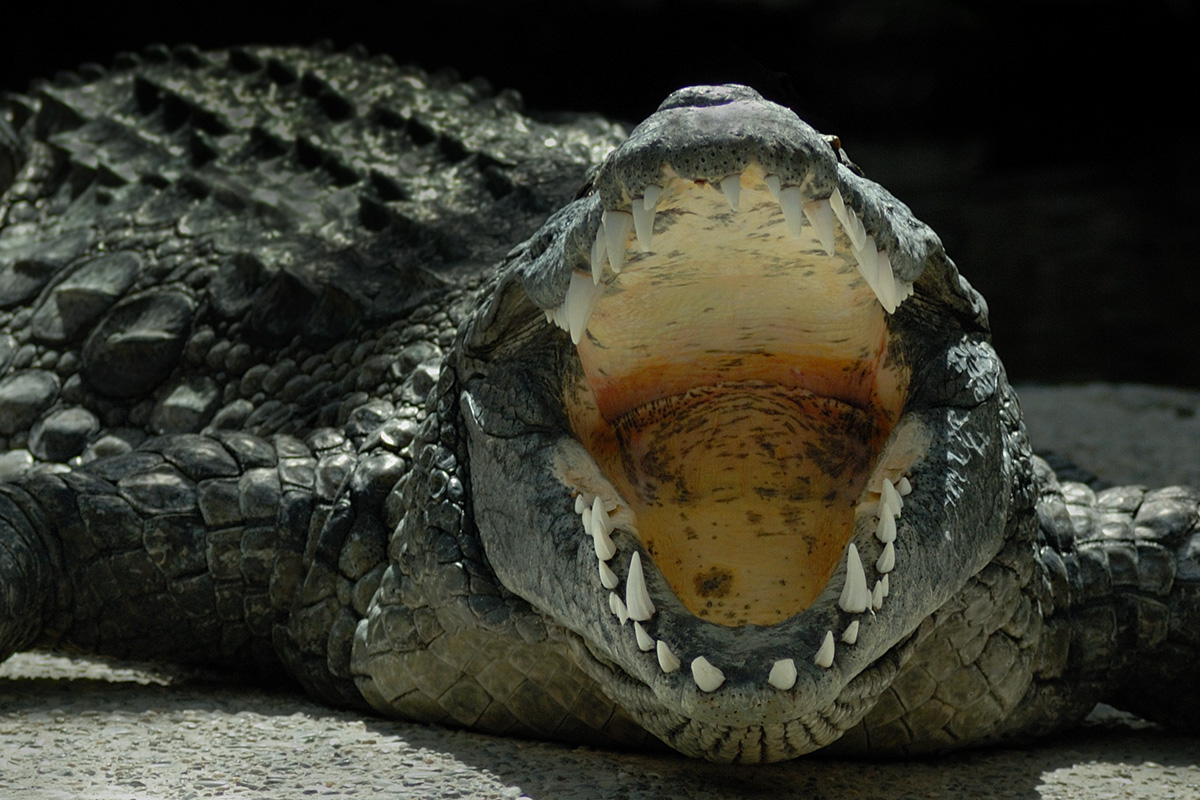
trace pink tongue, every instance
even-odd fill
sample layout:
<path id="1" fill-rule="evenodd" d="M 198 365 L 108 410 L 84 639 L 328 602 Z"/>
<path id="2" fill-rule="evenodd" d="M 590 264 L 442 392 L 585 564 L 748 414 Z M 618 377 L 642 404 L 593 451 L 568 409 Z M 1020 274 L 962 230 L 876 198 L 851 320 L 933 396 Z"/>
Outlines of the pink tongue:
<path id="1" fill-rule="evenodd" d="M 621 465 L 604 465 L 636 515 L 638 535 L 678 596 L 692 613 L 724 625 L 779 623 L 808 607 L 827 582 L 851 534 L 855 504 L 879 442 L 870 415 L 839 402 L 796 389 L 749 383 L 700 388 L 635 409 L 616 423 Z"/>

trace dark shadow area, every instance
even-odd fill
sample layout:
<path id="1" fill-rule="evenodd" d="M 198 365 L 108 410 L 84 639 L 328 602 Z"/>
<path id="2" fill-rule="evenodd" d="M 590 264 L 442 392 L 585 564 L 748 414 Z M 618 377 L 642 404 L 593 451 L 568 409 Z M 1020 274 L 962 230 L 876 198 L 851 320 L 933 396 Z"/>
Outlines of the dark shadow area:
<path id="1" fill-rule="evenodd" d="M 171 12 L 143 3 L 98 6 L 81 13 L 28 4 L 5 11 L 5 47 L 0 50 L 0 89 L 21 91 L 33 80 L 92 61 L 107 66 L 117 50 L 139 50 L 153 42 L 218 47 L 248 42 L 289 44 L 328 39 L 338 48 L 361 42 L 369 51 L 521 90 L 530 109 L 595 111 L 632 122 L 646 117 L 666 94 L 683 84 L 730 81 L 749 83 L 826 132 L 839 133 L 851 157 L 941 234 L 949 252 L 990 304 L 997 344 L 1013 379 L 1048 381 L 1121 380 L 1200 387 L 1200 339 L 1189 321 L 1200 300 L 1200 283 L 1189 278 L 1195 259 L 1191 231 L 1200 208 L 1200 165 L 1196 134 L 1186 114 L 1197 22 L 1196 4 L 1166 0 L 1141 4 L 1015 1 L 962 3 L 940 0 L 745 3 L 673 0 L 499 3 L 459 0 L 445 3 L 362 8 L 340 4 L 315 15 L 219 2 Z"/>

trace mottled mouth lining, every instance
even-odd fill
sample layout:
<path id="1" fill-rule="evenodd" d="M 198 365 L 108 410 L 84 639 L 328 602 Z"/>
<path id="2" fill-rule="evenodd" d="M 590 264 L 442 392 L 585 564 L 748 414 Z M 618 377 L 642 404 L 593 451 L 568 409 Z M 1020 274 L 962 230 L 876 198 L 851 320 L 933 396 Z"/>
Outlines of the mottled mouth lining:
<path id="1" fill-rule="evenodd" d="M 844 561 L 845 579 L 838 605 L 850 615 L 878 611 L 891 590 L 889 577 L 895 566 L 896 523 L 910 486 L 900 469 L 880 470 L 880 456 L 903 409 L 908 373 L 889 358 L 886 316 L 912 294 L 912 284 L 894 276 L 886 250 L 880 250 L 835 188 L 830 197 L 813 198 L 753 165 L 718 182 L 686 179 L 663 167 L 661 184 L 650 184 L 623 209 L 606 209 L 591 252 L 590 270 L 575 270 L 563 304 L 546 315 L 571 335 L 580 359 L 580 377 L 563 389 L 573 431 L 614 493 L 576 486 L 575 509 L 597 557 L 597 578 L 608 592 L 609 612 L 632 628 L 639 650 L 654 654 L 663 673 L 675 672 L 688 657 L 697 688 L 710 693 L 724 684 L 724 672 L 705 655 L 673 652 L 679 645 L 653 636 L 656 608 L 645 579 L 648 557 L 687 611 L 702 620 L 730 627 L 777 625 L 810 607 Z M 871 515 L 879 548 L 872 586 L 853 535 L 862 516 Z M 798 679 L 794 658 L 776 659 L 763 677 L 777 689 L 790 690 Z M 829 630 L 811 661 L 822 668 L 834 664 L 836 642 Z M 619 528 L 642 545 L 620 559 L 611 534 Z M 853 646 L 860 632 L 856 617 L 839 634 L 844 646 Z"/>

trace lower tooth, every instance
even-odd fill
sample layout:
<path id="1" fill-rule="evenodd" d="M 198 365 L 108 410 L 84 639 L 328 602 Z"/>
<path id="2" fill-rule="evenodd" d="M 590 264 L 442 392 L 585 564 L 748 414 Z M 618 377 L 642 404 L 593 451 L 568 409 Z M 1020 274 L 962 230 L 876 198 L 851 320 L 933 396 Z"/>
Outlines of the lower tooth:
<path id="1" fill-rule="evenodd" d="M 882 606 L 883 600 L 885 595 L 882 580 L 876 581 L 872 594 L 871 605 L 873 610 L 879 610 Z"/>
<path id="2" fill-rule="evenodd" d="M 887 542 L 881 554 L 876 563 L 876 567 L 877 571 L 884 574 L 888 573 L 894 569 L 895 563 L 895 549 L 894 542 Z"/>
<path id="3" fill-rule="evenodd" d="M 860 624 L 858 620 L 854 620 L 848 625 L 841 638 L 843 642 L 849 645 L 853 645 L 857 640 Z"/>
<path id="4" fill-rule="evenodd" d="M 768 683 L 777 688 L 784 691 L 790 690 L 795 685 L 797 678 L 797 671 L 794 660 L 789 658 L 776 661 L 772 667 L 768 677 Z"/>
<path id="5" fill-rule="evenodd" d="M 610 592 L 609 599 L 610 610 L 619 620 L 623 626 L 628 620 L 628 615 L 626 607 L 624 603 L 618 595 L 614 592 Z"/>
<path id="6" fill-rule="evenodd" d="M 912 491 L 912 486 L 907 476 L 902 476 L 896 484 L 896 488 L 899 495 L 902 497 L 909 495 Z"/>
<path id="7" fill-rule="evenodd" d="M 649 636 L 640 622 L 635 621 L 634 626 L 635 634 L 639 648 L 643 651 L 647 652 L 655 648 L 655 641 Z"/>
<path id="8" fill-rule="evenodd" d="M 667 644 L 660 639 L 656 644 L 656 655 L 659 664 L 664 673 L 671 673 L 679 669 L 681 663 L 678 658 L 674 655 Z"/>
<path id="9" fill-rule="evenodd" d="M 814 664 L 823 668 L 828 668 L 832 666 L 834 660 L 835 650 L 835 645 L 833 635 L 831 631 L 827 631 L 826 635 L 821 646 L 816 654 L 814 658 Z"/>
<path id="10" fill-rule="evenodd" d="M 691 663 L 691 668 L 695 682 L 701 691 L 708 692 L 714 691 L 724 683 L 725 677 L 722 671 L 714 666 L 703 656 L 699 656 Z"/>
<path id="11" fill-rule="evenodd" d="M 618 586 L 619 581 L 616 575 L 604 560 L 597 560 L 600 579 L 602 584 L 606 589 L 613 590 Z"/>

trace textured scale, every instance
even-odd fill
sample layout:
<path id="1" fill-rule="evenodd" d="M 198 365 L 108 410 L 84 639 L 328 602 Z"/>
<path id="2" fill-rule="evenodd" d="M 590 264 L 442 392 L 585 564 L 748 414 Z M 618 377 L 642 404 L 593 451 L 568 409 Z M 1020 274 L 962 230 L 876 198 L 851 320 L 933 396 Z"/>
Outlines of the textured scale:
<path id="1" fill-rule="evenodd" d="M 636 272 L 626 239 L 652 249 L 653 223 L 621 235 L 624 211 L 611 211 L 603 250 L 598 206 L 588 242 L 561 235 L 578 207 L 602 194 L 659 198 L 656 161 L 577 187 L 627 132 L 598 118 L 524 116 L 517 96 L 351 53 L 258 47 L 211 52 L 159 47 L 0 99 L 0 658 L 33 647 L 200 663 L 288 676 L 328 703 L 496 733 L 635 747 L 665 743 L 714 760 L 773 761 L 825 746 L 890 755 L 1028 737 L 1075 723 L 1100 699 L 1192 731 L 1200 718 L 1200 694 L 1170 688 L 1200 683 L 1200 516 L 1196 491 L 1061 483 L 1028 449 L 1017 403 L 986 340 L 986 310 L 964 283 L 933 298 L 984 332 L 955 358 L 972 382 L 928 381 L 947 407 L 995 402 L 985 435 L 1002 467 L 981 475 L 945 474 L 948 495 L 973 482 L 1005 502 L 1003 545 L 832 698 L 762 736 L 696 720 L 635 684 L 631 671 L 597 656 L 585 594 L 627 597 L 628 550 L 601 571 L 575 508 L 608 508 L 598 494 L 564 497 L 561 526 L 579 541 L 591 587 L 556 583 L 553 598 L 577 616 L 557 619 L 531 602 L 527 573 L 558 575 L 559 566 L 525 562 L 520 575 L 499 566 L 505 527 L 521 543 L 530 520 L 557 518 L 540 504 L 567 490 L 540 474 L 498 493 L 534 495 L 518 514 L 500 514 L 480 498 L 542 450 L 481 451 L 471 441 L 520 442 L 521 426 L 561 427 L 564 410 L 538 398 L 550 372 L 571 372 L 550 319 L 569 285 L 598 286 L 605 266 Z M 644 628 L 627 646 L 661 681 L 694 681 L 716 701 L 743 677 L 715 651 L 698 658 L 679 642 L 655 638 L 669 607 L 638 559 L 635 580 Z M 763 692 L 791 692 L 870 640 L 872 619 L 815 633 L 811 650 L 775 654 L 760 675 Z M 917 280 L 897 245 L 908 228 L 886 232 L 862 196 L 836 194 L 844 239 L 870 234 L 895 270 L 897 292 Z M 937 570 L 902 536 L 888 569 L 889 593 L 933 592 Z M 759 100 L 750 90 L 708 87 L 679 92 L 665 107 Z M 721 211 L 744 212 L 752 193 L 727 177 L 746 163 L 733 156 L 716 182 Z M 529 278 L 529 302 L 487 305 L 503 274 Z M 575 253 L 577 281 L 558 275 L 539 285 L 535 267 Z M 507 363 L 512 381 L 478 380 L 513 341 L 529 347 Z M 833 255 L 829 201 L 817 200 L 820 248 Z M 794 174 L 765 184 L 792 204 Z M 896 336 L 919 336 L 937 327 L 935 320 L 897 329 Z M 958 272 L 939 250 L 929 258 L 955 280 Z M 996 381 L 974 381 L 977 364 L 995 368 Z M 795 214 L 787 221 L 805 234 L 818 223 Z M 591 249 L 607 259 L 592 282 Z M 918 507 L 919 477 L 902 513 Z M 469 325 L 483 316 L 492 327 L 477 335 Z"/>

